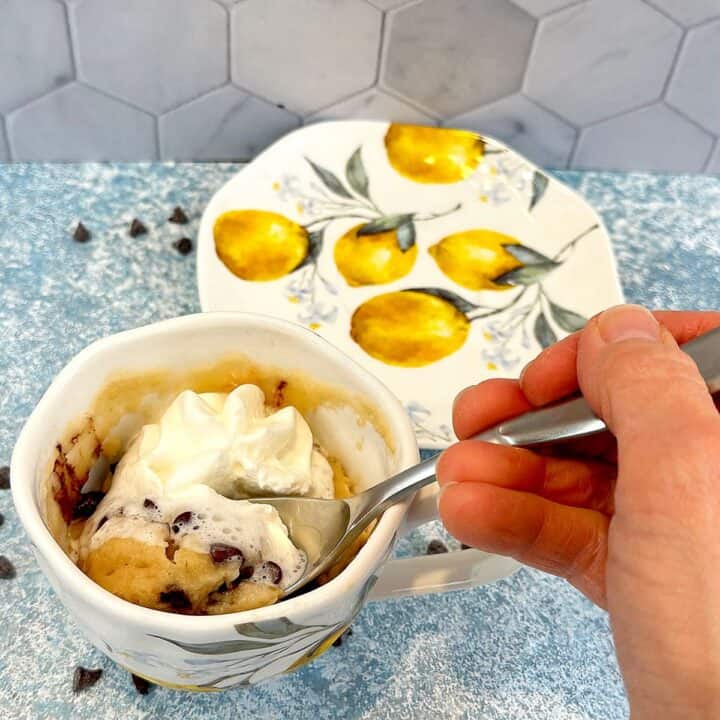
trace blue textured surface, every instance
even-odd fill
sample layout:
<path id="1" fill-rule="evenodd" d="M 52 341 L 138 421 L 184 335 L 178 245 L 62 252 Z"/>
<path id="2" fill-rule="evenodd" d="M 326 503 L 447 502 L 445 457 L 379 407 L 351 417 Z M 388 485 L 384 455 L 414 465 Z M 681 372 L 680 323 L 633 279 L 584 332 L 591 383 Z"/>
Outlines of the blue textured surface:
<path id="1" fill-rule="evenodd" d="M 464 592 L 374 604 L 362 610 L 349 640 L 297 674 L 262 687 L 218 695 L 191 695 L 155 687 L 146 697 L 137 695 L 127 673 L 114 666 L 81 637 L 35 565 L 6 490 L 0 492 L 0 510 L 6 518 L 0 529 L 0 551 L 17 564 L 18 578 L 0 581 L 0 613 L 4 624 L 0 646 L 0 716 L 10 719 L 199 718 L 481 718 L 485 720 L 612 720 L 625 717 L 627 710 L 606 617 L 560 580 L 527 570 L 492 586 Z M 230 165 L 0 165 L 0 465 L 9 462 L 13 442 L 25 418 L 53 376 L 69 358 L 89 342 L 109 333 L 198 310 L 193 255 L 181 258 L 171 243 L 185 233 L 193 238 L 204 203 L 238 167 Z M 579 189 L 602 214 L 612 235 L 627 299 L 653 307 L 720 308 L 720 285 L 717 280 L 720 249 L 720 178 L 566 173 L 557 176 Z M 71 687 L 74 665 L 105 668 L 96 687 L 74 696 Z M 402 542 L 401 554 L 417 552 L 441 532 L 435 524 Z M 68 230 L 80 218 L 94 234 L 89 244 L 74 244 Z M 192 218 L 189 227 L 169 225 L 164 221 L 174 205 L 181 204 Z M 150 233 L 132 240 L 126 230 L 134 215 L 149 225 Z"/>

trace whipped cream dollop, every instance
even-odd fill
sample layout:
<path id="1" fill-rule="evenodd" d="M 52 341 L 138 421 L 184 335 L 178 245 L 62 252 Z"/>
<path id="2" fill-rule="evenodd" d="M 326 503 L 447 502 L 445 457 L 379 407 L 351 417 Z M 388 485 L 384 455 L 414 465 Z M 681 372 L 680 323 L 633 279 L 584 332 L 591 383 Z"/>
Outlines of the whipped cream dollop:
<path id="1" fill-rule="evenodd" d="M 158 423 L 144 426 L 118 464 L 110 489 L 93 514 L 83 535 L 86 553 L 112 537 L 130 537 L 151 544 L 165 544 L 168 528 L 175 545 L 206 553 L 217 543 L 239 547 L 247 564 L 256 565 L 272 561 L 282 570 L 281 587 L 290 586 L 304 571 L 305 555 L 291 543 L 286 528 L 274 507 L 242 500 L 251 496 L 293 495 L 326 498 L 334 497 L 332 467 L 314 444 L 311 429 L 300 413 L 292 406 L 273 411 L 266 408 L 263 391 L 255 385 L 241 385 L 229 394 L 182 392 L 167 409 Z"/>

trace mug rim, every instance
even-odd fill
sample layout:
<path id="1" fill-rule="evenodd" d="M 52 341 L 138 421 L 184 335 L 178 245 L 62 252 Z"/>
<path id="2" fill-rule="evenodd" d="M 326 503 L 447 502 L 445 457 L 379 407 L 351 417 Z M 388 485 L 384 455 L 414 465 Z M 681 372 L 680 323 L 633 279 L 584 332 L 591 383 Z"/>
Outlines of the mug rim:
<path id="1" fill-rule="evenodd" d="M 313 347 L 313 351 L 332 356 L 349 367 L 361 390 L 369 391 L 373 401 L 382 400 L 377 408 L 393 430 L 400 470 L 419 459 L 417 440 L 409 418 L 398 398 L 374 375 L 318 334 L 295 323 L 259 313 L 228 311 L 198 313 L 169 319 L 112 334 L 94 341 L 72 357 L 55 377 L 32 411 L 19 434 L 11 457 L 12 496 L 20 520 L 35 550 L 52 569 L 61 585 L 69 587 L 89 605 L 104 614 L 118 617 L 144 630 L 171 631 L 177 635 L 192 636 L 225 629 L 232 625 L 270 620 L 282 616 L 318 611 L 370 575 L 399 530 L 412 497 L 391 507 L 383 513 L 368 540 L 346 568 L 329 582 L 299 596 L 255 609 L 216 615 L 183 615 L 136 605 L 107 591 L 82 572 L 58 544 L 43 519 L 35 492 L 37 469 L 35 449 L 43 439 L 43 428 L 48 411 L 87 364 L 108 349 L 131 340 L 159 337 L 199 327 L 237 325 L 271 328 Z"/>

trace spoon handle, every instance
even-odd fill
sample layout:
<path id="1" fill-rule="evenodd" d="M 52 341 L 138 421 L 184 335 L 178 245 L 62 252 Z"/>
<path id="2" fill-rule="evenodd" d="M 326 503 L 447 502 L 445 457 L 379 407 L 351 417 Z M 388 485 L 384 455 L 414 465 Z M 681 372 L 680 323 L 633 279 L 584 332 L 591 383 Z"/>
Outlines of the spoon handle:
<path id="1" fill-rule="evenodd" d="M 607 431 L 607 425 L 595 415 L 584 399 L 580 397 L 536 410 L 501 423 L 477 435 L 473 439 L 499 444 L 522 447 L 533 447 L 585 437 Z M 438 455 L 407 469 L 356 497 L 363 504 L 354 515 L 358 518 L 371 510 L 374 515 L 408 494 L 421 488 L 434 480 Z M 720 391 L 720 327 L 707 333 L 683 345 L 682 349 L 694 360 L 711 393 Z"/>

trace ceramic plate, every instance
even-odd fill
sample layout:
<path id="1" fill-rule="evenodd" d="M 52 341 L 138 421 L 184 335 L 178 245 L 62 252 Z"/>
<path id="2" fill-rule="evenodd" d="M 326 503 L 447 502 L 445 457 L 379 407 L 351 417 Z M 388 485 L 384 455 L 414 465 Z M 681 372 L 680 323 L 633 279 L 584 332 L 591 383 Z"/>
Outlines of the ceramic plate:
<path id="1" fill-rule="evenodd" d="M 470 132 L 362 121 L 316 124 L 293 132 L 270 147 L 219 190 L 204 211 L 198 238 L 198 284 L 203 310 L 242 310 L 270 314 L 300 323 L 321 334 L 379 377 L 402 399 L 413 421 L 421 446 L 441 448 L 452 442 L 451 411 L 453 397 L 464 387 L 490 377 L 514 375 L 543 347 L 582 326 L 588 316 L 623 300 L 608 237 L 599 217 L 581 197 L 499 142 Z"/>

